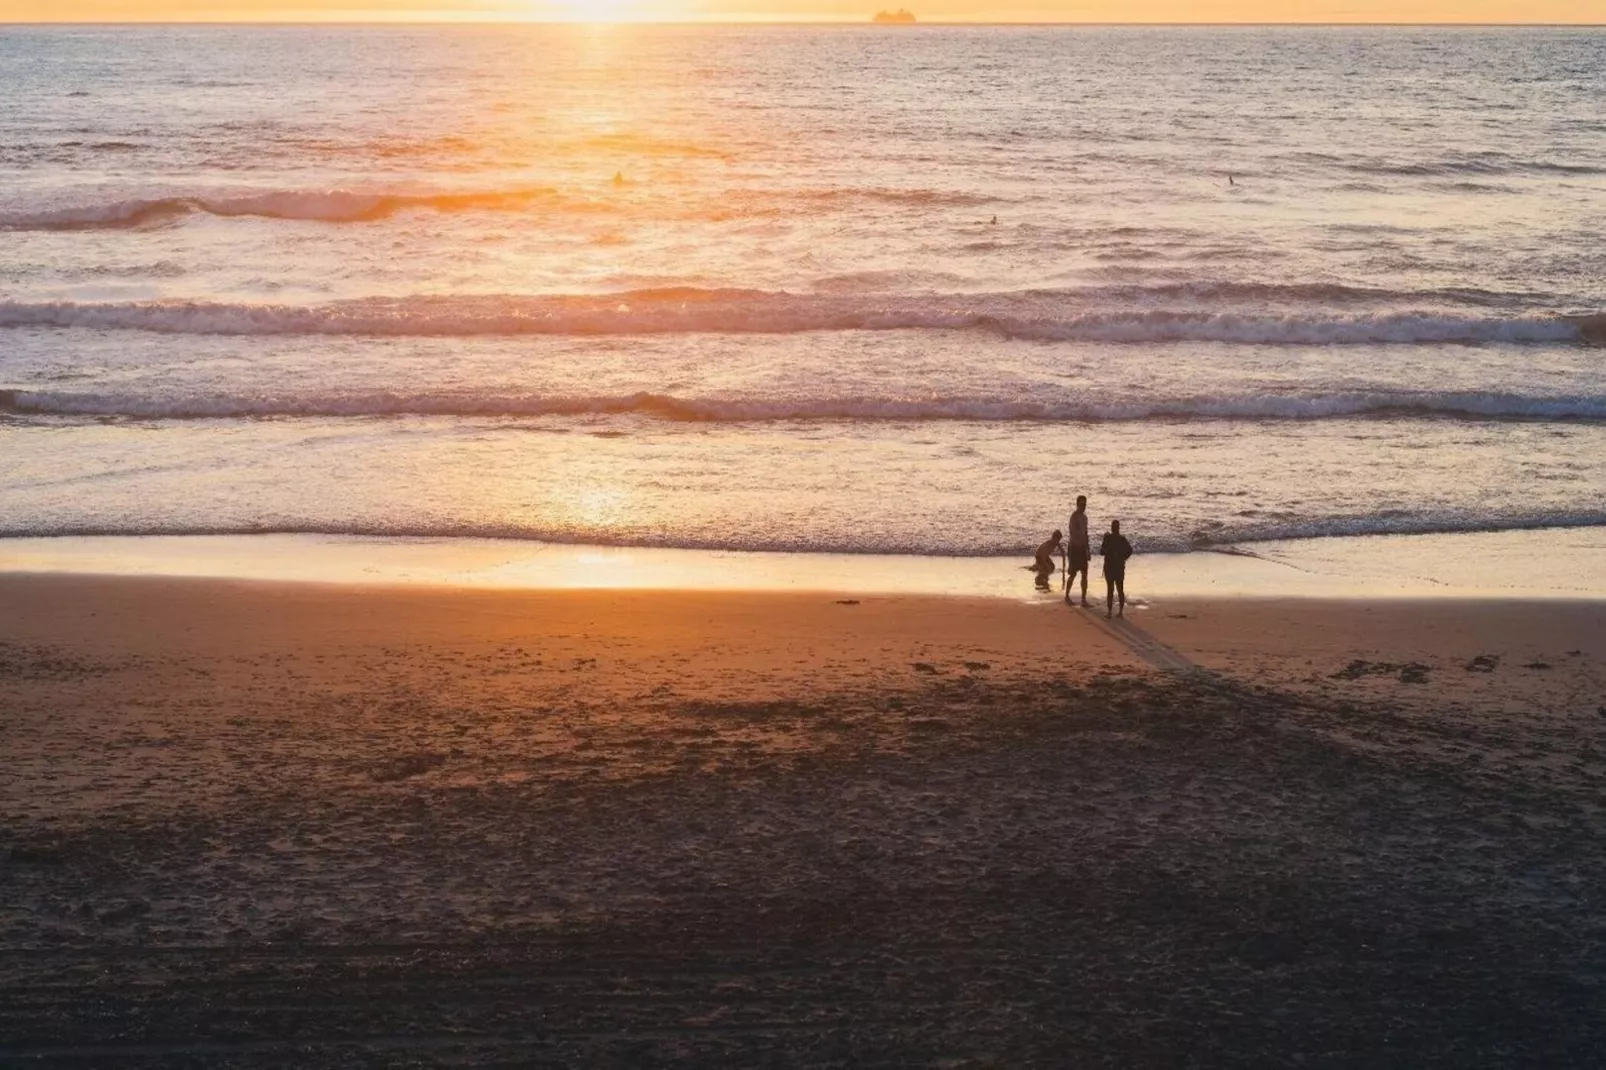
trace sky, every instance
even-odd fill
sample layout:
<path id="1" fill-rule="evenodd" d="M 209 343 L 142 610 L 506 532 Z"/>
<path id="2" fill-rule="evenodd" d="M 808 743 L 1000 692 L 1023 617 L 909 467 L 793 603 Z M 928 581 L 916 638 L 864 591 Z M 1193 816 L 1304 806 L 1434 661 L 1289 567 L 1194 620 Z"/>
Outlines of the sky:
<path id="1" fill-rule="evenodd" d="M 404 19 L 451 20 L 679 21 L 706 20 L 866 21 L 879 6 L 897 7 L 899 0 L 879 5 L 876 0 L 457 0 L 122 0 L 0 0 L 0 22 L 65 21 L 355 21 Z M 1319 22 L 1606 23 L 1606 0 L 1005 0 L 997 4 L 974 0 L 901 0 L 924 21 L 1081 22 Z"/>

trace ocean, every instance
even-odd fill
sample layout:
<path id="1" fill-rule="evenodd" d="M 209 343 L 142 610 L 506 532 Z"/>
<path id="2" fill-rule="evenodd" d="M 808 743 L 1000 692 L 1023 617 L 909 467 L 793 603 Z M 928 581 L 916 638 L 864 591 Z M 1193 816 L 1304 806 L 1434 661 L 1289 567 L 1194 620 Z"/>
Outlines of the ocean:
<path id="1" fill-rule="evenodd" d="M 573 544 L 939 555 L 1027 552 L 1087 493 L 1096 530 L 1118 516 L 1141 551 L 1174 550 L 1335 535 L 1603 526 L 1606 519 L 1606 49 L 1603 29 L 644 26 L 0 28 L 0 536 L 281 533 L 500 537 Z"/>

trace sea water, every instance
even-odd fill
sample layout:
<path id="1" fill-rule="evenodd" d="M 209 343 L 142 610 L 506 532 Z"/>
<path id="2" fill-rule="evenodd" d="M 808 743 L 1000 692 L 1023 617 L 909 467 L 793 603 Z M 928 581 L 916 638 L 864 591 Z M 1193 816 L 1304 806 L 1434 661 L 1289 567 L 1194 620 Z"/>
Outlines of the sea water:
<path id="1" fill-rule="evenodd" d="M 1095 530 L 1117 516 L 1144 551 L 1314 536 L 1606 525 L 1606 100 L 1606 31 L 1596 29 L 422 26 L 373 28 L 0 28 L 0 536 L 291 532 L 511 538 L 585 544 L 956 555 L 1020 553 L 1063 524 L 1074 494 L 1090 495 Z"/>

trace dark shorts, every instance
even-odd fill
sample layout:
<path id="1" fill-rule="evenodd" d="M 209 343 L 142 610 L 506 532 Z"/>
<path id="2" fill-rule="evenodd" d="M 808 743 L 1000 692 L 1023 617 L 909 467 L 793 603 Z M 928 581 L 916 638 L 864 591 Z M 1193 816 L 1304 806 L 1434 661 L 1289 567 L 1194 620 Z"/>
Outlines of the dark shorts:
<path id="1" fill-rule="evenodd" d="M 1087 571 L 1090 559 L 1090 553 L 1086 550 L 1070 549 L 1068 553 L 1068 560 L 1067 571 L 1072 574 Z"/>
<path id="2" fill-rule="evenodd" d="M 1103 571 L 1106 579 L 1112 582 L 1123 582 L 1125 569 L 1124 564 L 1118 567 L 1113 567 L 1106 564 Z"/>

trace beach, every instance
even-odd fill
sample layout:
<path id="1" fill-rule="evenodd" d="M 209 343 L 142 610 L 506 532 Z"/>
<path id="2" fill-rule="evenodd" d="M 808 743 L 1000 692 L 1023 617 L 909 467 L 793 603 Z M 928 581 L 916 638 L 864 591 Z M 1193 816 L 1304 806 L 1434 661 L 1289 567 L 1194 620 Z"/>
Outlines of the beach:
<path id="1" fill-rule="evenodd" d="M 516 0 L 518 24 L 436 24 L 422 1 L 370 0 L 342 12 L 253 0 L 217 14 L 418 18 L 394 24 L 0 25 L 0 1067 L 341 1068 L 369 1066 L 1594 1067 L 1606 1049 L 1606 269 L 1606 35 L 1598 26 L 950 25 L 922 7 L 919 27 L 630 21 L 723 11 L 662 0 L 553 1 L 579 24 L 528 23 L 551 3 Z M 1026 570 L 1055 530 L 1131 540 L 1126 615 L 1107 621 L 1097 560 L 1085 609 Z M 443 14 L 494 18 L 515 0 L 479 0 Z"/>
<path id="2" fill-rule="evenodd" d="M 1051 601 L 831 592 L 532 590 L 15 573 L 0 576 L 0 828 L 0 1056 L 8 1065 L 269 1066 L 770 1063 L 797 1065 L 1217 1064 L 1589 1065 L 1606 1036 L 1598 1001 L 1605 882 L 1606 604 L 1594 601 L 1164 598 L 1122 623 Z"/>

